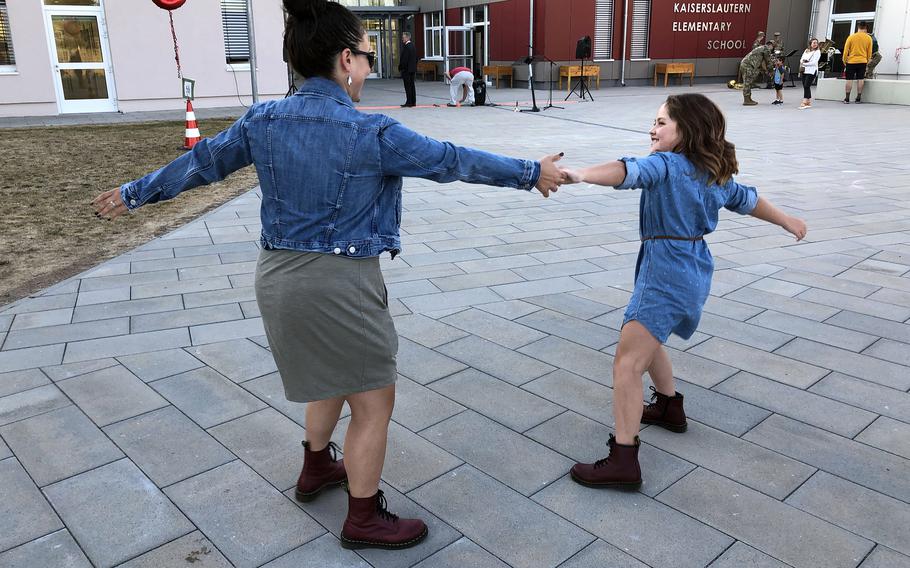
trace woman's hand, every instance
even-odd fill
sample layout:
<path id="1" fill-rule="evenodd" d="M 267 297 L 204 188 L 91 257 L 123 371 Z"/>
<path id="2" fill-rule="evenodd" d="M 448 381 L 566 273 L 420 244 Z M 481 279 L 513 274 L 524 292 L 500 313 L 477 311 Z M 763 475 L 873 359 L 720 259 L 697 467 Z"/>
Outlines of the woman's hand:
<path id="1" fill-rule="evenodd" d="M 580 170 L 576 170 L 561 168 L 565 178 L 564 184 L 569 184 L 582 183 L 584 180 L 582 172 Z"/>
<path id="2" fill-rule="evenodd" d="M 92 205 L 95 209 L 95 216 L 109 221 L 129 211 L 121 198 L 120 187 L 112 190 L 104 192 L 99 195 L 92 201 Z"/>
<path id="3" fill-rule="evenodd" d="M 562 170 L 555 164 L 562 158 L 563 153 L 551 155 L 543 157 L 540 161 L 540 175 L 537 183 L 535 187 L 545 198 L 549 196 L 550 192 L 556 192 L 560 184 L 565 183 L 565 176 Z"/>
<path id="4" fill-rule="evenodd" d="M 784 229 L 794 235 L 797 241 L 803 240 L 807 233 L 807 226 L 804 220 L 793 216 L 789 216 L 783 226 Z"/>

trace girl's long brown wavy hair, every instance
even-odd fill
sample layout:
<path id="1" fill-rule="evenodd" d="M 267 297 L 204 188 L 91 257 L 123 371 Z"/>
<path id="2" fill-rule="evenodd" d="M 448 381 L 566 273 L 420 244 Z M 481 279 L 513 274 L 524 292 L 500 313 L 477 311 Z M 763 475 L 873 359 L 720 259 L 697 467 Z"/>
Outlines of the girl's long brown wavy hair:
<path id="1" fill-rule="evenodd" d="M 668 116 L 676 122 L 680 140 L 674 151 L 683 154 L 694 164 L 696 168 L 707 175 L 709 185 L 714 184 L 723 185 L 739 172 L 734 145 L 725 139 L 726 122 L 723 114 L 714 102 L 700 94 L 682 94 L 669 96 L 666 101 Z"/>

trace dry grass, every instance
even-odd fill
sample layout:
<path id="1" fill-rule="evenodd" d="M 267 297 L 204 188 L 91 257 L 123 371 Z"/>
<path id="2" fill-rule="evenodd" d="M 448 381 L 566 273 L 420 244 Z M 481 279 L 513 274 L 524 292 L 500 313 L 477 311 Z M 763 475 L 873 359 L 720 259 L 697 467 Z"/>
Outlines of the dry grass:
<path id="1" fill-rule="evenodd" d="M 12 129 L 0 129 L 0 214 L 3 220 L 0 230 L 0 306 L 39 290 L 128 250 L 179 226 L 257 185 L 255 170 L 250 167 L 237 172 L 222 182 L 185 193 L 173 200 L 143 207 L 137 214 L 124 216 L 113 222 L 101 221 L 94 217 L 90 202 L 99 193 L 150 172 L 182 154 L 183 121 L 128 124 Z M 202 135 L 211 136 L 230 125 L 232 120 L 212 120 L 201 122 Z"/>

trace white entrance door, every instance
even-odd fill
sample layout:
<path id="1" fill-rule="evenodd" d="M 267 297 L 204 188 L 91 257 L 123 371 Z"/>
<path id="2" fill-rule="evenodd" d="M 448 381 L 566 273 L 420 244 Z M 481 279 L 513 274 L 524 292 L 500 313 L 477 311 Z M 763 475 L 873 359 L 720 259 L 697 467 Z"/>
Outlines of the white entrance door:
<path id="1" fill-rule="evenodd" d="M 61 113 L 110 112 L 118 110 L 112 77 L 106 29 L 101 6 L 85 6 L 51 7 L 45 6 L 45 20 L 54 76 L 58 107 Z"/>
<path id="2" fill-rule="evenodd" d="M 381 49 L 382 45 L 380 31 L 367 31 L 368 39 L 371 45 L 370 50 L 375 52 L 375 62 L 371 72 L 368 76 L 370 78 L 381 78 L 382 74 L 382 53 Z"/>

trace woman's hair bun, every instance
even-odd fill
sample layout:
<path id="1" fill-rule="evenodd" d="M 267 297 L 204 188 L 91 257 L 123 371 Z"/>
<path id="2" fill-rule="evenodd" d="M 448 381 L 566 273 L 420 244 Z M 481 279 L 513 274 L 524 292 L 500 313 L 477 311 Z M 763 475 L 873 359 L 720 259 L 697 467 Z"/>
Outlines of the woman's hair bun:
<path id="1" fill-rule="evenodd" d="M 286 11 L 295 18 L 302 20 L 313 20 L 317 19 L 327 11 L 329 2 L 328 0 L 283 0 L 284 6 Z"/>

